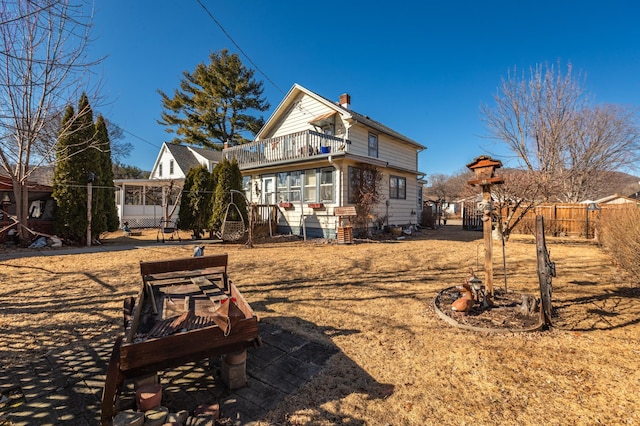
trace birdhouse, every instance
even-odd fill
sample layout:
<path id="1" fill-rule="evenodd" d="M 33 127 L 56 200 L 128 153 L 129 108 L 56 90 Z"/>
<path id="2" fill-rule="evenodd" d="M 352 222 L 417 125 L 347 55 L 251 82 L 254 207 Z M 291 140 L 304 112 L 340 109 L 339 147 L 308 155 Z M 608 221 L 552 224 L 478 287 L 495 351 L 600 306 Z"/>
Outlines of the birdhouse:
<path id="1" fill-rule="evenodd" d="M 495 160 L 488 156 L 479 156 L 471 163 L 465 167 L 475 172 L 475 179 L 468 181 L 468 184 L 473 185 L 482 185 L 501 184 L 505 181 L 500 177 L 495 175 L 495 170 L 503 166 L 499 160 Z"/>

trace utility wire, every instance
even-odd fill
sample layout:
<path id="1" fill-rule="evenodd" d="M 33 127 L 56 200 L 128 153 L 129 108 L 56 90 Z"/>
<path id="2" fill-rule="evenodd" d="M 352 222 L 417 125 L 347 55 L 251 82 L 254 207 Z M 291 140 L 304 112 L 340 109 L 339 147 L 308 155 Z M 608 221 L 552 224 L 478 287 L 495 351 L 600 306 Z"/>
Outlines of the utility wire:
<path id="1" fill-rule="evenodd" d="M 235 46 L 247 59 L 260 74 L 262 74 L 266 80 L 270 82 L 273 86 L 283 94 L 286 93 L 274 82 L 268 77 L 248 55 L 236 42 L 209 10 L 202 2 L 201 0 L 196 0 L 205 11 L 226 36 Z"/>
<path id="2" fill-rule="evenodd" d="M 120 126 L 118 126 L 123 132 L 128 134 L 142 141 L 143 142 L 156 148 L 160 148 L 160 145 L 155 144 L 141 137 L 136 135 L 129 131 L 125 129 Z"/>

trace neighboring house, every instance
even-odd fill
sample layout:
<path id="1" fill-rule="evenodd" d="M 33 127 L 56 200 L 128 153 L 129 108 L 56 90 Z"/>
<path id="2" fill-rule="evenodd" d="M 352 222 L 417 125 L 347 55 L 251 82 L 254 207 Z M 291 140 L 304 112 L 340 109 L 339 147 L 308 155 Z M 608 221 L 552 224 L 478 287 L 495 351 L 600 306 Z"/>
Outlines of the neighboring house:
<path id="1" fill-rule="evenodd" d="M 605 204 L 609 205 L 616 204 L 637 204 L 639 200 L 629 197 L 627 197 L 616 194 L 608 196 L 595 200 L 590 200 L 584 201 L 580 204 L 588 204 L 595 203 L 596 205 Z"/>
<path id="2" fill-rule="evenodd" d="M 264 204 L 289 203 L 287 208 L 281 208 L 277 223 L 279 231 L 302 235 L 304 223 L 306 236 L 336 238 L 337 222 L 333 212 L 335 207 L 353 205 L 353 190 L 358 184 L 360 166 L 365 164 L 377 166 L 383 173 L 382 190 L 385 201 L 376 210 L 375 220 L 385 224 L 404 225 L 417 224 L 421 216 L 423 175 L 418 169 L 418 153 L 426 147 L 382 124 L 352 110 L 349 94 L 343 94 L 338 102 L 333 102 L 295 83 L 252 142 L 224 149 L 222 153 L 229 158 L 236 157 L 243 175 L 245 192 L 250 201 Z"/>
<path id="3" fill-rule="evenodd" d="M 121 225 L 128 221 L 130 228 L 142 228 L 157 227 L 176 218 L 179 209 L 177 205 L 186 175 L 191 168 L 205 165 L 211 172 L 222 157 L 222 152 L 203 148 L 164 143 L 159 153 L 150 175 L 150 179 L 115 179 L 116 190 L 116 203 Z"/>
<path id="4" fill-rule="evenodd" d="M 48 234 L 53 234 L 53 214 L 55 202 L 52 197 L 53 188 L 49 185 L 40 184 L 34 181 L 29 181 L 27 185 L 28 191 L 29 210 L 27 227 L 31 230 Z M 16 201 L 14 197 L 12 179 L 8 176 L 0 174 L 0 218 L 0 241 L 4 241 L 9 230 L 15 226 L 9 226 L 15 223 L 15 221 L 6 216 L 16 217 Z M 43 176 L 37 176 L 35 177 L 48 182 Z"/>
<path id="5" fill-rule="evenodd" d="M 153 167 L 150 180 L 144 185 L 182 181 L 190 168 L 204 163 L 211 171 L 223 155 L 230 159 L 235 157 L 242 172 L 245 195 L 250 202 L 261 204 L 279 204 L 277 226 L 279 232 L 317 237 L 336 238 L 338 223 L 333 208 L 353 205 L 353 190 L 357 187 L 360 167 L 365 164 L 376 166 L 383 172 L 381 189 L 384 201 L 377 208 L 372 223 L 376 221 L 389 225 L 406 225 L 417 224 L 421 218 L 422 202 L 423 173 L 418 170 L 418 153 L 425 149 L 423 145 L 351 109 L 349 94 L 343 94 L 338 102 L 331 101 L 295 83 L 252 142 L 217 151 L 164 143 Z M 127 220 L 133 224 L 141 222 L 144 215 L 155 214 L 148 221 L 154 221 L 164 216 L 157 210 L 138 205 L 139 221 L 134 223 L 129 218 L 128 193 L 132 186 L 136 186 L 135 202 L 144 202 L 144 186 L 138 181 L 120 181 L 124 202 L 120 200 L 121 221 Z"/>
<path id="6" fill-rule="evenodd" d="M 215 166 L 222 158 L 222 152 L 215 150 L 198 147 L 180 145 L 169 143 L 164 143 L 159 153 L 150 175 L 150 179 L 184 179 L 191 168 L 198 167 L 203 165 L 207 166 L 210 173 Z"/>

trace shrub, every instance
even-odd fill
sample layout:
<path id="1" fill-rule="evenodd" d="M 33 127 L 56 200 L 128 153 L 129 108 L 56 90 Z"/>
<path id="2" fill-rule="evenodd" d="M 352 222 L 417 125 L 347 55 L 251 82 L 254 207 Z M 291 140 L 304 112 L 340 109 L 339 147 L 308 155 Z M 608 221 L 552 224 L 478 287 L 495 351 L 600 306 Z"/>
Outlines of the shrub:
<path id="1" fill-rule="evenodd" d="M 640 279 L 640 209 L 635 205 L 626 205 L 622 206 L 608 206 L 602 210 L 596 225 L 596 230 L 599 242 L 605 251 L 609 253 L 622 268 L 633 274 L 636 278 Z"/>

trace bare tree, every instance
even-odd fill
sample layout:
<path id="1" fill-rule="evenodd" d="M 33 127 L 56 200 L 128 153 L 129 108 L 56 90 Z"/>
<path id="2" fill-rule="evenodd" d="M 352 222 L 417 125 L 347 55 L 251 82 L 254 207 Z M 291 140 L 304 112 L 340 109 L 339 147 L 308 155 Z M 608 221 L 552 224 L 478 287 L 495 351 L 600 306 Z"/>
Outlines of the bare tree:
<path id="1" fill-rule="evenodd" d="M 492 194 L 495 204 L 495 209 L 494 213 L 498 228 L 505 240 L 508 240 L 510 235 L 513 230 L 527 214 L 531 210 L 541 203 L 542 197 L 541 189 L 538 184 L 539 178 L 538 173 L 525 170 L 507 169 L 500 173 L 505 182 L 500 185 L 496 185 L 492 187 Z"/>
<path id="2" fill-rule="evenodd" d="M 470 195 L 469 186 L 467 183 L 472 177 L 473 173 L 468 170 L 464 170 L 452 175 L 442 174 L 434 174 L 428 176 L 428 185 L 423 190 L 424 199 L 439 200 L 450 202 Z"/>
<path id="3" fill-rule="evenodd" d="M 57 136 L 70 129 L 60 129 L 62 114 L 66 106 L 76 102 L 82 92 L 87 90 L 90 69 L 96 62 L 88 59 L 86 48 L 89 41 L 89 32 L 92 15 L 92 8 L 81 0 L 74 3 L 70 0 L 16 0 L 4 1 L 0 13 L 0 97 L 0 168 L 12 178 L 17 220 L 21 224 L 26 224 L 28 209 L 28 180 L 38 167 L 51 164 L 54 156 Z M 19 227 L 20 237 L 25 237 L 23 228 Z M 78 116 L 85 111 L 77 111 Z"/>
<path id="4" fill-rule="evenodd" d="M 563 75 L 558 66 L 536 65 L 530 72 L 528 80 L 523 73 L 519 78 L 515 68 L 501 82 L 498 93 L 494 96 L 495 106 L 482 105 L 481 109 L 489 136 L 506 143 L 520 164 L 521 168 L 530 172 L 529 178 L 535 178 L 538 186 L 537 193 L 542 201 L 555 199 L 568 202 L 581 201 L 596 188 L 604 172 L 630 167 L 638 158 L 639 132 L 634 111 L 615 105 L 592 105 L 585 93 L 582 76 L 573 77 L 571 64 L 567 66 L 567 72 Z"/>

